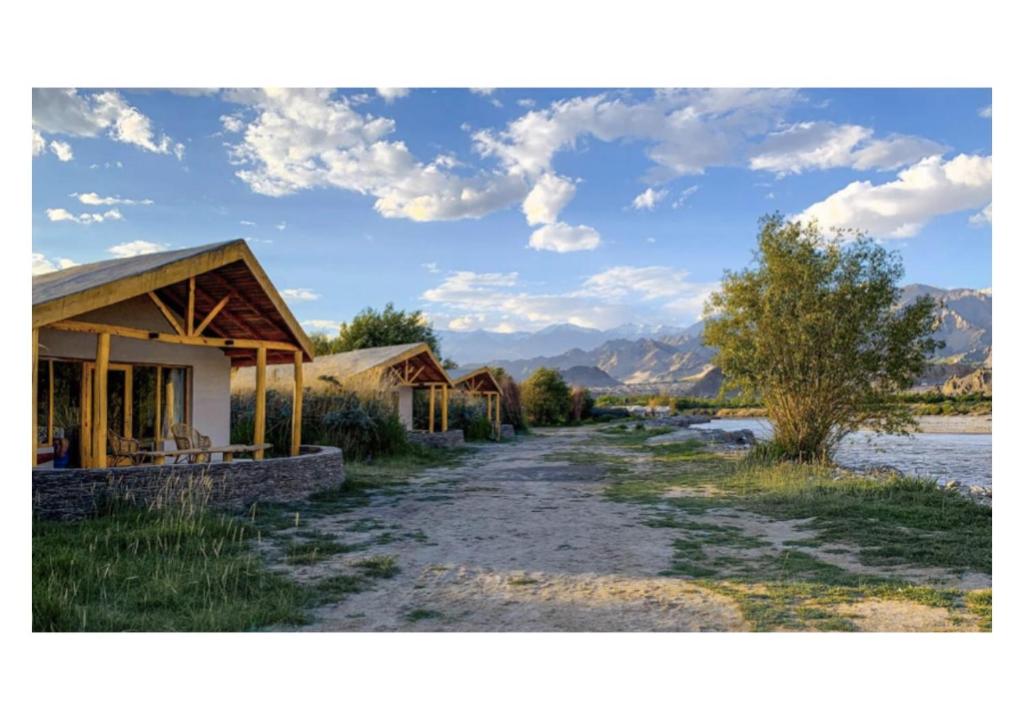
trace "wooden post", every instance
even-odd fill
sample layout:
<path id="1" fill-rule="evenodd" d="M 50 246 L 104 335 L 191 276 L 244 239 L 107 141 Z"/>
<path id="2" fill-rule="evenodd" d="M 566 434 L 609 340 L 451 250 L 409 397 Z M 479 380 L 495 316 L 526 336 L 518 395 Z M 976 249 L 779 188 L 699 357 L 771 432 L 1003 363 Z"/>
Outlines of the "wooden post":
<path id="1" fill-rule="evenodd" d="M 253 445 L 263 444 L 265 440 L 266 386 L 266 370 L 267 350 L 265 346 L 260 346 L 257 350 L 255 401 L 254 434 Z M 264 459 L 264 449 L 258 449 L 253 454 L 253 458 L 258 461 Z"/>
<path id="2" fill-rule="evenodd" d="M 295 351 L 294 356 L 294 377 L 292 419 L 291 455 L 296 457 L 299 453 L 301 442 L 302 409 L 303 395 L 303 351 Z"/>
<path id="3" fill-rule="evenodd" d="M 31 400 L 32 412 L 32 466 L 37 465 L 38 443 L 38 346 L 39 331 L 35 327 L 32 331 L 32 396 Z M 50 391 L 52 395 L 52 386 Z"/>
<path id="4" fill-rule="evenodd" d="M 93 387 L 93 411 L 94 415 L 93 430 L 93 463 L 96 468 L 107 468 L 107 394 L 110 348 L 110 334 L 101 332 L 97 337 L 95 372 Z"/>
<path id="5" fill-rule="evenodd" d="M 496 434 L 499 442 L 501 439 L 501 397 L 500 393 L 495 393 L 495 418 Z"/>
<path id="6" fill-rule="evenodd" d="M 489 422 L 493 423 L 492 401 L 490 393 L 483 393 L 486 401 L 486 415 Z"/>
<path id="7" fill-rule="evenodd" d="M 187 335 L 192 336 L 194 329 L 195 292 L 195 276 L 189 277 L 188 288 L 187 323 Z"/>
<path id="8" fill-rule="evenodd" d="M 48 398 L 47 421 L 47 442 L 52 445 L 53 441 L 54 398 L 54 364 L 52 359 L 47 362 L 48 378 Z"/>
<path id="9" fill-rule="evenodd" d="M 157 365 L 156 370 L 155 403 L 154 440 L 154 450 L 163 450 L 162 439 L 162 415 L 163 411 L 162 404 L 162 388 L 161 384 L 162 376 L 162 368 Z"/>
<path id="10" fill-rule="evenodd" d="M 433 434 L 434 430 L 435 400 L 435 385 L 431 384 L 429 393 L 429 403 L 428 426 L 428 432 Z"/>
<path id="11" fill-rule="evenodd" d="M 448 428 L 448 385 L 442 385 L 441 429 L 442 432 L 447 432 Z"/>

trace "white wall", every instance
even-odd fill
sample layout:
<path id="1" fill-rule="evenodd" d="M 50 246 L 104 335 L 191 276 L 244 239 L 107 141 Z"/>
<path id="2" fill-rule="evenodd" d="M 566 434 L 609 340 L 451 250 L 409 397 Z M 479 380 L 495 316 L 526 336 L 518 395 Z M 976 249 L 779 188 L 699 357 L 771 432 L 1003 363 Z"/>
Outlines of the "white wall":
<path id="1" fill-rule="evenodd" d="M 398 410 L 400 421 L 407 430 L 413 430 L 413 388 L 408 386 L 399 386 L 397 391 L 398 397 Z"/>
<path id="2" fill-rule="evenodd" d="M 230 360 L 220 349 L 180 345 L 112 336 L 110 362 L 151 363 L 192 366 L 192 423 L 199 432 L 210 436 L 214 445 L 228 444 L 230 440 Z M 73 319 L 113 324 L 162 332 L 174 332 L 148 297 L 143 296 L 79 316 Z M 40 331 L 39 357 L 58 357 L 95 361 L 96 338 L 93 334 L 50 330 L 45 328 Z"/>

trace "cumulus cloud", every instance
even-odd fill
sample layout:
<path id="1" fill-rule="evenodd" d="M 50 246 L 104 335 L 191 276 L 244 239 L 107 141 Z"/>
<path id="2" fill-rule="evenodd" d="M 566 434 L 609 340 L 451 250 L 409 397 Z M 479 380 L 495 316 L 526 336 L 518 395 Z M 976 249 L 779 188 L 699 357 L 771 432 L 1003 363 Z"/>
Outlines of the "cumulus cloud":
<path id="1" fill-rule="evenodd" d="M 532 233 L 529 240 L 529 247 L 538 250 L 553 251 L 559 253 L 564 253 L 595 249 L 600 243 L 600 235 L 594 228 L 584 225 L 572 226 L 562 222 L 558 222 L 543 226 Z"/>
<path id="2" fill-rule="evenodd" d="M 35 129 L 33 129 L 32 153 L 35 157 L 46 152 L 46 142 L 44 137 Z"/>
<path id="3" fill-rule="evenodd" d="M 231 149 L 233 161 L 244 168 L 235 173 L 257 193 L 278 197 L 317 187 L 334 187 L 373 196 L 377 212 L 385 217 L 429 221 L 478 218 L 522 200 L 530 189 L 524 178 L 500 172 L 481 172 L 469 177 L 451 173 L 444 158 L 427 163 L 417 160 L 403 142 L 386 140 L 395 128 L 393 120 L 357 112 L 342 98 L 334 99 L 330 90 L 257 90 L 230 97 L 245 101 L 257 114 L 247 126 L 242 141 Z"/>
<path id="4" fill-rule="evenodd" d="M 892 135 L 884 139 L 874 139 L 872 130 L 863 126 L 846 124 L 840 125 L 829 122 L 804 122 L 791 125 L 780 131 L 771 133 L 752 152 L 749 162 L 750 169 L 771 171 L 779 175 L 799 173 L 807 169 L 821 170 L 840 167 L 850 167 L 860 170 L 892 170 L 917 162 L 923 158 L 944 153 L 947 148 L 941 144 L 922 138 L 904 135 Z"/>
<path id="5" fill-rule="evenodd" d="M 322 296 L 308 288 L 297 288 L 295 289 L 284 289 L 280 291 L 283 298 L 294 301 L 310 301 L 318 299 Z"/>
<path id="6" fill-rule="evenodd" d="M 76 215 L 63 208 L 47 208 L 46 212 L 48 219 L 52 222 L 71 222 L 79 224 L 87 224 L 100 223 L 110 220 L 123 220 L 123 215 L 116 209 L 112 209 L 102 213 L 81 213 Z"/>
<path id="7" fill-rule="evenodd" d="M 823 228 L 852 228 L 883 237 L 909 237 L 917 234 L 926 223 L 937 215 L 979 208 L 991 203 L 992 181 L 992 157 L 961 154 L 947 161 L 938 156 L 929 157 L 900 172 L 894 181 L 876 185 L 868 181 L 854 182 L 825 199 L 808 208 L 796 218 L 804 221 L 817 220 Z"/>
<path id="8" fill-rule="evenodd" d="M 463 271 L 449 273 L 439 285 L 426 291 L 421 297 L 450 313 L 449 330 L 467 330 L 484 327 L 502 332 L 537 328 L 556 323 L 571 323 L 582 326 L 605 329 L 629 322 L 683 322 L 698 316 L 704 301 L 715 285 L 689 282 L 687 271 L 676 268 L 618 266 L 584 279 L 577 288 L 563 292 L 539 293 L 523 291 L 517 273 L 482 273 Z"/>
<path id="9" fill-rule="evenodd" d="M 540 177 L 522 203 L 523 212 L 529 225 L 546 224 L 555 223 L 559 214 L 564 207 L 573 197 L 575 193 L 575 184 L 570 180 L 551 173 L 546 173 Z"/>
<path id="10" fill-rule="evenodd" d="M 50 142 L 49 147 L 52 153 L 62 162 L 67 162 L 73 159 L 73 152 L 69 143 L 54 140 Z"/>
<path id="11" fill-rule="evenodd" d="M 408 95 L 410 91 L 408 88 L 377 88 L 378 94 L 384 99 L 387 104 L 395 101 Z"/>
<path id="12" fill-rule="evenodd" d="M 109 253 L 119 258 L 125 258 L 154 253 L 163 251 L 168 249 L 168 245 L 142 240 L 137 240 L 112 246 L 107 249 Z"/>
<path id="13" fill-rule="evenodd" d="M 649 187 L 634 198 L 632 202 L 632 208 L 639 210 L 651 210 L 662 200 L 667 196 L 668 192 L 666 189 L 655 190 Z"/>
<path id="14" fill-rule="evenodd" d="M 82 204 L 97 206 L 126 205 L 152 205 L 153 201 L 149 199 L 136 200 L 117 196 L 101 196 L 94 192 L 89 192 L 85 193 L 73 193 L 71 197 L 77 197 Z"/>
<path id="15" fill-rule="evenodd" d="M 47 258 L 44 254 L 38 253 L 32 253 L 32 275 L 39 275 L 74 266 L 78 264 L 72 260 L 65 258 Z"/>
<path id="16" fill-rule="evenodd" d="M 107 91 L 90 94 L 81 94 L 75 89 L 42 89 L 33 89 L 33 127 L 37 132 L 82 137 L 95 137 L 103 133 L 114 141 L 134 145 L 154 153 L 167 154 L 173 153 L 181 159 L 185 146 L 174 142 L 168 135 L 155 133 L 150 119 L 117 92 Z"/>

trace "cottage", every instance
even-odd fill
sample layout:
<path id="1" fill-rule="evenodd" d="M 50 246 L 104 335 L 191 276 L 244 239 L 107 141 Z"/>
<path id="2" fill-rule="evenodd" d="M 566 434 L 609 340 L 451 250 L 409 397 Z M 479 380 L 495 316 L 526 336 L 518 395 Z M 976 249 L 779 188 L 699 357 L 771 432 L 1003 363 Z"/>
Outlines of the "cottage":
<path id="1" fill-rule="evenodd" d="M 427 392 L 427 416 L 425 427 L 428 433 L 448 431 L 448 399 L 452 382 L 444 368 L 426 343 L 412 343 L 363 349 L 317 357 L 305 370 L 305 387 L 324 390 L 337 387 L 359 389 L 368 387 L 387 392 L 392 391 L 400 419 L 407 430 L 413 430 L 414 390 L 419 389 Z M 291 367 L 283 366 L 270 371 L 267 380 L 269 388 L 289 388 L 294 386 L 294 372 Z M 232 388 L 236 391 L 245 392 L 255 388 L 255 378 L 251 369 L 242 368 L 234 373 Z M 441 416 L 437 422 L 438 404 Z"/>
<path id="2" fill-rule="evenodd" d="M 131 462 L 162 462 L 164 452 L 173 457 L 172 428 L 188 427 L 206 436 L 207 447 L 226 448 L 230 443 L 230 369 L 251 366 L 258 389 L 251 450 L 254 459 L 263 459 L 265 427 L 265 377 L 267 365 L 289 364 L 295 383 L 291 453 L 297 456 L 301 442 L 302 363 L 313 359 L 313 346 L 243 239 L 215 244 L 87 264 L 33 277 L 33 282 L 33 465 L 103 468 L 113 464 L 124 441 L 132 440 Z"/>

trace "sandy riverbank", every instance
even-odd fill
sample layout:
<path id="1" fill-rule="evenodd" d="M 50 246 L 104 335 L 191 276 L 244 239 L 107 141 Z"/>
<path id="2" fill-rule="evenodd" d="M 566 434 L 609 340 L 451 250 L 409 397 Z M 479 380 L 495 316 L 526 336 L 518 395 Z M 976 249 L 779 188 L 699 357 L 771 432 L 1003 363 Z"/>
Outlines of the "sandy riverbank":
<path id="1" fill-rule="evenodd" d="M 921 416 L 916 418 L 920 426 L 920 432 L 928 433 L 992 434 L 992 415 L 986 415 L 973 416 L 967 415 L 956 415 L 954 416 Z"/>

